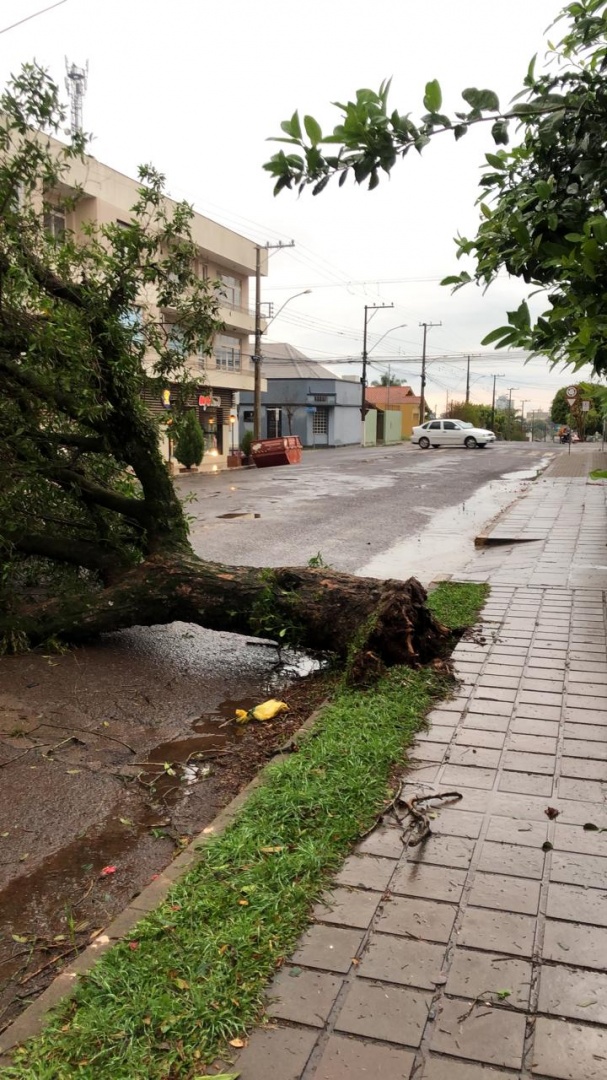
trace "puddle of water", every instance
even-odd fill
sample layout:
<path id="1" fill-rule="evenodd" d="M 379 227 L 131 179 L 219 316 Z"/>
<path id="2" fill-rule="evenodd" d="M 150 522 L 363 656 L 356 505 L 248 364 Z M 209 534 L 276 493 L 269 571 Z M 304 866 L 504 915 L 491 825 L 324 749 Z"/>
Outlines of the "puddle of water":
<path id="1" fill-rule="evenodd" d="M 379 554 L 357 571 L 359 575 L 383 579 L 388 577 L 404 580 L 412 575 L 426 586 L 438 573 L 453 573 L 467 564 L 473 554 L 474 539 L 482 527 L 514 501 L 528 485 L 521 483 L 517 473 L 517 480 L 506 480 L 492 481 L 480 489 L 465 503 L 436 513 L 423 529 L 406 540 Z"/>
<path id="2" fill-rule="evenodd" d="M 193 724 L 196 734 L 188 738 L 168 741 L 153 748 L 146 756 L 146 763 L 142 766 L 140 776 L 144 783 L 149 785 L 149 791 L 155 800 L 161 800 L 165 806 L 173 805 L 177 800 L 188 795 L 188 788 L 210 776 L 212 772 L 213 752 L 224 751 L 230 733 L 226 730 L 219 731 L 221 715 L 212 724 L 207 717 L 201 717 L 199 721 Z"/>
<path id="3" fill-rule="evenodd" d="M 542 458 L 536 466 L 529 470 L 524 470 L 509 472 L 501 475 L 501 479 L 508 481 L 518 481 L 535 480 L 549 463 L 552 459 L 553 455 L 548 455 Z"/>
<path id="4" fill-rule="evenodd" d="M 526 470 L 510 472 L 502 475 L 501 479 L 508 481 L 515 481 L 519 480 L 523 481 L 536 479 L 538 475 L 538 469 L 533 469 L 531 470 Z"/>

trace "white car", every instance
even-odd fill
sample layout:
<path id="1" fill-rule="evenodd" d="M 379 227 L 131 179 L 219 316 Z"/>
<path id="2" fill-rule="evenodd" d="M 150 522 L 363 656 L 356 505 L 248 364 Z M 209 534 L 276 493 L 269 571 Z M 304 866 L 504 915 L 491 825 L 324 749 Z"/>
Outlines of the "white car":
<path id="1" fill-rule="evenodd" d="M 496 441 L 496 435 L 491 431 L 474 427 L 471 423 L 455 419 L 430 420 L 422 425 L 413 428 L 411 442 L 423 449 L 442 446 L 463 446 L 469 449 L 478 447 L 483 449 L 488 443 Z"/>

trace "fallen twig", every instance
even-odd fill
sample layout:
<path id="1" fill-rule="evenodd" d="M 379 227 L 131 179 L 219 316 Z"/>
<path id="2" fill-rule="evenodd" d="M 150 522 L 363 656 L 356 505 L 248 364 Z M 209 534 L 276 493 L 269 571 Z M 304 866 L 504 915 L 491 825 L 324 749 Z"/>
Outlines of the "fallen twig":
<path id="1" fill-rule="evenodd" d="M 477 1005 L 482 1004 L 489 1007 L 492 1007 L 494 1003 L 483 1000 L 485 994 L 496 995 L 497 992 L 487 989 L 478 994 L 472 1002 L 467 1010 L 457 1018 L 459 1023 L 461 1023 L 468 1019 Z"/>
<path id="2" fill-rule="evenodd" d="M 95 728 L 89 729 L 79 727 L 68 724 L 57 725 L 48 721 L 44 721 L 36 727 L 50 727 L 57 730 L 64 730 L 75 731 L 92 735 L 111 741 L 115 742 L 123 746 L 134 754 L 137 752 L 135 749 L 123 740 L 99 731 Z"/>
<path id="3" fill-rule="evenodd" d="M 388 805 L 377 815 L 374 823 L 360 836 L 363 838 L 369 835 L 391 814 L 397 823 L 403 830 L 401 837 L 402 842 L 408 847 L 417 846 L 430 835 L 431 831 L 429 808 L 421 805 L 438 801 L 442 803 L 461 800 L 463 796 L 461 792 L 453 791 L 425 795 L 414 794 L 403 797 L 402 791 L 404 782 L 402 780 L 395 795 Z M 398 807 L 404 807 L 405 812 L 402 816 L 398 812 Z M 407 825 L 407 818 L 411 819 Z"/>
<path id="4" fill-rule="evenodd" d="M 52 958 L 52 959 L 31 973 L 26 976 L 21 980 L 19 985 L 25 985 L 37 976 L 64 958 L 73 953 L 78 951 L 78 946 L 73 946 L 61 954 Z"/>

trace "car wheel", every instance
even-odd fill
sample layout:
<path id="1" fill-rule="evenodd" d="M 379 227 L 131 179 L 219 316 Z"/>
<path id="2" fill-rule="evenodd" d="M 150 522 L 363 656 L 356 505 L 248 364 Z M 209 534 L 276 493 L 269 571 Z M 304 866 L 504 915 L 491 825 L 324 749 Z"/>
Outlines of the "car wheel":
<path id="1" fill-rule="evenodd" d="M 478 448 L 483 449 L 486 447 L 486 443 L 478 443 Z"/>
<path id="2" fill-rule="evenodd" d="M 429 439 L 426 437 L 421 437 L 419 440 L 418 444 L 420 448 L 424 449 L 428 449 L 430 445 Z"/>
<path id="3" fill-rule="evenodd" d="M 469 435 L 464 442 L 465 447 L 469 449 L 473 449 L 477 446 L 477 442 L 475 438 Z"/>

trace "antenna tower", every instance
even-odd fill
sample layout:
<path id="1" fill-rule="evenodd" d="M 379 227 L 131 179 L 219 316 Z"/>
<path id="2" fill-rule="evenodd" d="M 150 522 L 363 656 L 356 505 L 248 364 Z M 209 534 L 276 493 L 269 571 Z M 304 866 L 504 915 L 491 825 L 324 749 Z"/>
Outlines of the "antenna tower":
<path id="1" fill-rule="evenodd" d="M 88 60 L 85 68 L 78 67 L 75 63 L 69 64 L 66 56 L 65 60 L 66 68 L 66 78 L 65 83 L 70 101 L 71 134 L 74 135 L 83 132 L 83 100 L 87 88 L 88 70 Z"/>

